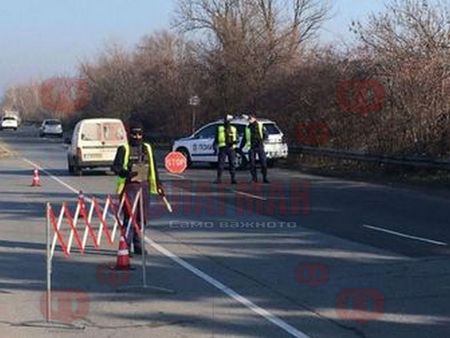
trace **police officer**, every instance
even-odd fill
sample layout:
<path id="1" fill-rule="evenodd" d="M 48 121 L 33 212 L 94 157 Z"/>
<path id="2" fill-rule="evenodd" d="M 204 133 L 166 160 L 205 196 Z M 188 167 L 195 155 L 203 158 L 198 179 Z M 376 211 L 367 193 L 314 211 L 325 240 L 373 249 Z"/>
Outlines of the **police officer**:
<path id="1" fill-rule="evenodd" d="M 260 162 L 263 179 L 263 183 L 270 183 L 267 177 L 267 161 L 266 154 L 264 148 L 264 140 L 268 138 L 267 132 L 263 124 L 257 121 L 255 114 L 250 114 L 248 119 L 249 123 L 245 130 L 245 134 L 241 144 L 241 149 L 245 147 L 245 148 L 249 149 L 250 166 L 250 170 L 253 182 L 258 182 L 256 166 L 256 156 L 257 154 Z"/>
<path id="2" fill-rule="evenodd" d="M 130 200 L 134 200 L 138 192 L 142 189 L 143 196 L 144 216 L 144 220 L 140 220 L 140 212 L 138 207 L 137 211 L 138 219 L 140 228 L 145 223 L 148 217 L 149 205 L 149 194 L 155 194 L 164 195 L 164 191 L 158 177 L 157 167 L 155 162 L 151 145 L 143 141 L 143 128 L 142 124 L 136 121 L 132 121 L 129 125 L 129 143 L 118 148 L 112 167 L 113 171 L 118 175 L 117 182 L 117 192 L 121 197 L 125 192 Z M 133 242 L 134 254 L 142 254 L 141 240 L 139 234 L 135 232 L 134 227 L 131 225 L 129 233 L 126 239 L 129 248 Z M 128 224 L 129 215 L 125 215 L 124 226 Z"/>
<path id="3" fill-rule="evenodd" d="M 230 122 L 233 116 L 228 115 L 224 117 L 224 123 L 217 126 L 215 141 L 214 140 L 214 145 L 215 153 L 218 153 L 218 162 L 217 179 L 213 182 L 217 184 L 221 183 L 221 179 L 225 164 L 225 160 L 228 156 L 229 169 L 231 177 L 231 184 L 237 184 L 235 177 L 235 161 L 236 155 L 235 151 L 237 146 L 238 140 L 237 135 L 237 131 L 236 127 L 232 126 Z"/>

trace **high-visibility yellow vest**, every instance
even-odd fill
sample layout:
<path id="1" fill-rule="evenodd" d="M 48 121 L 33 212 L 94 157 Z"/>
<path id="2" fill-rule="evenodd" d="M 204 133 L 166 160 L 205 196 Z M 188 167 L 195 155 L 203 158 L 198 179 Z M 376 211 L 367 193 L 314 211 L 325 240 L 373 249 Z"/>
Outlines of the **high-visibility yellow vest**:
<path id="1" fill-rule="evenodd" d="M 144 142 L 144 146 L 147 152 L 147 155 L 149 159 L 149 170 L 148 174 L 149 190 L 151 194 L 157 194 L 156 170 L 154 161 L 152 148 L 150 144 Z M 130 148 L 129 144 L 125 144 L 125 153 L 123 165 L 123 170 L 128 170 L 128 166 L 130 157 Z M 116 191 L 119 195 L 123 192 L 126 182 L 126 178 L 120 177 L 120 175 L 117 179 L 117 187 Z"/>
<path id="2" fill-rule="evenodd" d="M 218 125 L 218 147 L 224 147 L 227 145 L 226 138 L 226 129 L 224 125 L 220 125 L 219 127 Z M 236 127 L 232 126 L 230 126 L 232 141 L 232 147 L 235 148 L 237 147 L 237 131 Z"/>
<path id="3" fill-rule="evenodd" d="M 245 146 L 246 148 L 250 148 L 251 146 L 251 130 L 249 126 L 247 126 L 245 130 Z M 263 128 L 263 124 L 259 122 L 257 122 L 257 129 L 261 140 L 264 141 L 264 135 Z"/>

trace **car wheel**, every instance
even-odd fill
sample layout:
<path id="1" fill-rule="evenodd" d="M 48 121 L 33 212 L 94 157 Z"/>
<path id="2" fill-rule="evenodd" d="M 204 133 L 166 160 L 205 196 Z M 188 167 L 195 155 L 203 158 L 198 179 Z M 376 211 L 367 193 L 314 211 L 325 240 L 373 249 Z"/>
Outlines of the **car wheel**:
<path id="1" fill-rule="evenodd" d="M 73 170 L 73 174 L 76 176 L 82 176 L 82 168 L 77 164 L 78 162 L 76 158 L 73 158 L 72 163 Z"/>
<path id="2" fill-rule="evenodd" d="M 76 165 L 74 165 L 73 168 L 73 174 L 76 176 L 82 176 L 82 171 L 81 167 L 80 167 Z"/>
<path id="3" fill-rule="evenodd" d="M 245 155 L 241 150 L 237 150 L 236 153 L 236 157 L 235 164 L 236 168 L 240 170 L 244 170 L 247 166 L 248 165 L 248 161 Z"/>
<path id="4" fill-rule="evenodd" d="M 74 174 L 74 167 L 71 160 L 70 161 L 70 157 L 67 158 L 68 170 L 70 174 Z"/>
<path id="5" fill-rule="evenodd" d="M 185 157 L 187 160 L 187 167 L 190 167 L 192 164 L 191 158 L 189 152 L 186 148 L 179 148 L 175 151 L 182 153 Z"/>

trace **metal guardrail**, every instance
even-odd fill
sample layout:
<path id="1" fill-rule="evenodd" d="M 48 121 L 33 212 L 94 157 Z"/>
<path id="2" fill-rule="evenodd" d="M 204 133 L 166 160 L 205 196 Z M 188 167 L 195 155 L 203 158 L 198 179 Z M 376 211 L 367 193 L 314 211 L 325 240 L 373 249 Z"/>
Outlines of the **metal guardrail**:
<path id="1" fill-rule="evenodd" d="M 450 161 L 432 159 L 428 158 L 401 157 L 395 157 L 371 154 L 361 152 L 337 150 L 338 149 L 323 148 L 319 148 L 307 146 L 289 146 L 289 152 L 293 154 L 303 154 L 315 156 L 331 157 L 340 159 L 385 164 L 391 164 L 411 167 L 431 169 L 450 170 Z"/>

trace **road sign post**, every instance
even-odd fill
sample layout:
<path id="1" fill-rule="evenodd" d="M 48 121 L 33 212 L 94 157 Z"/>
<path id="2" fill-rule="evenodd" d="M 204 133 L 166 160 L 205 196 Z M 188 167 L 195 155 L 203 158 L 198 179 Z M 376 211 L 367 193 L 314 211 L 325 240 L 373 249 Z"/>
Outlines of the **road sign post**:
<path id="1" fill-rule="evenodd" d="M 192 108 L 192 133 L 196 132 L 195 131 L 196 119 L 196 108 L 200 103 L 200 98 L 196 95 L 189 98 L 189 104 Z"/>

